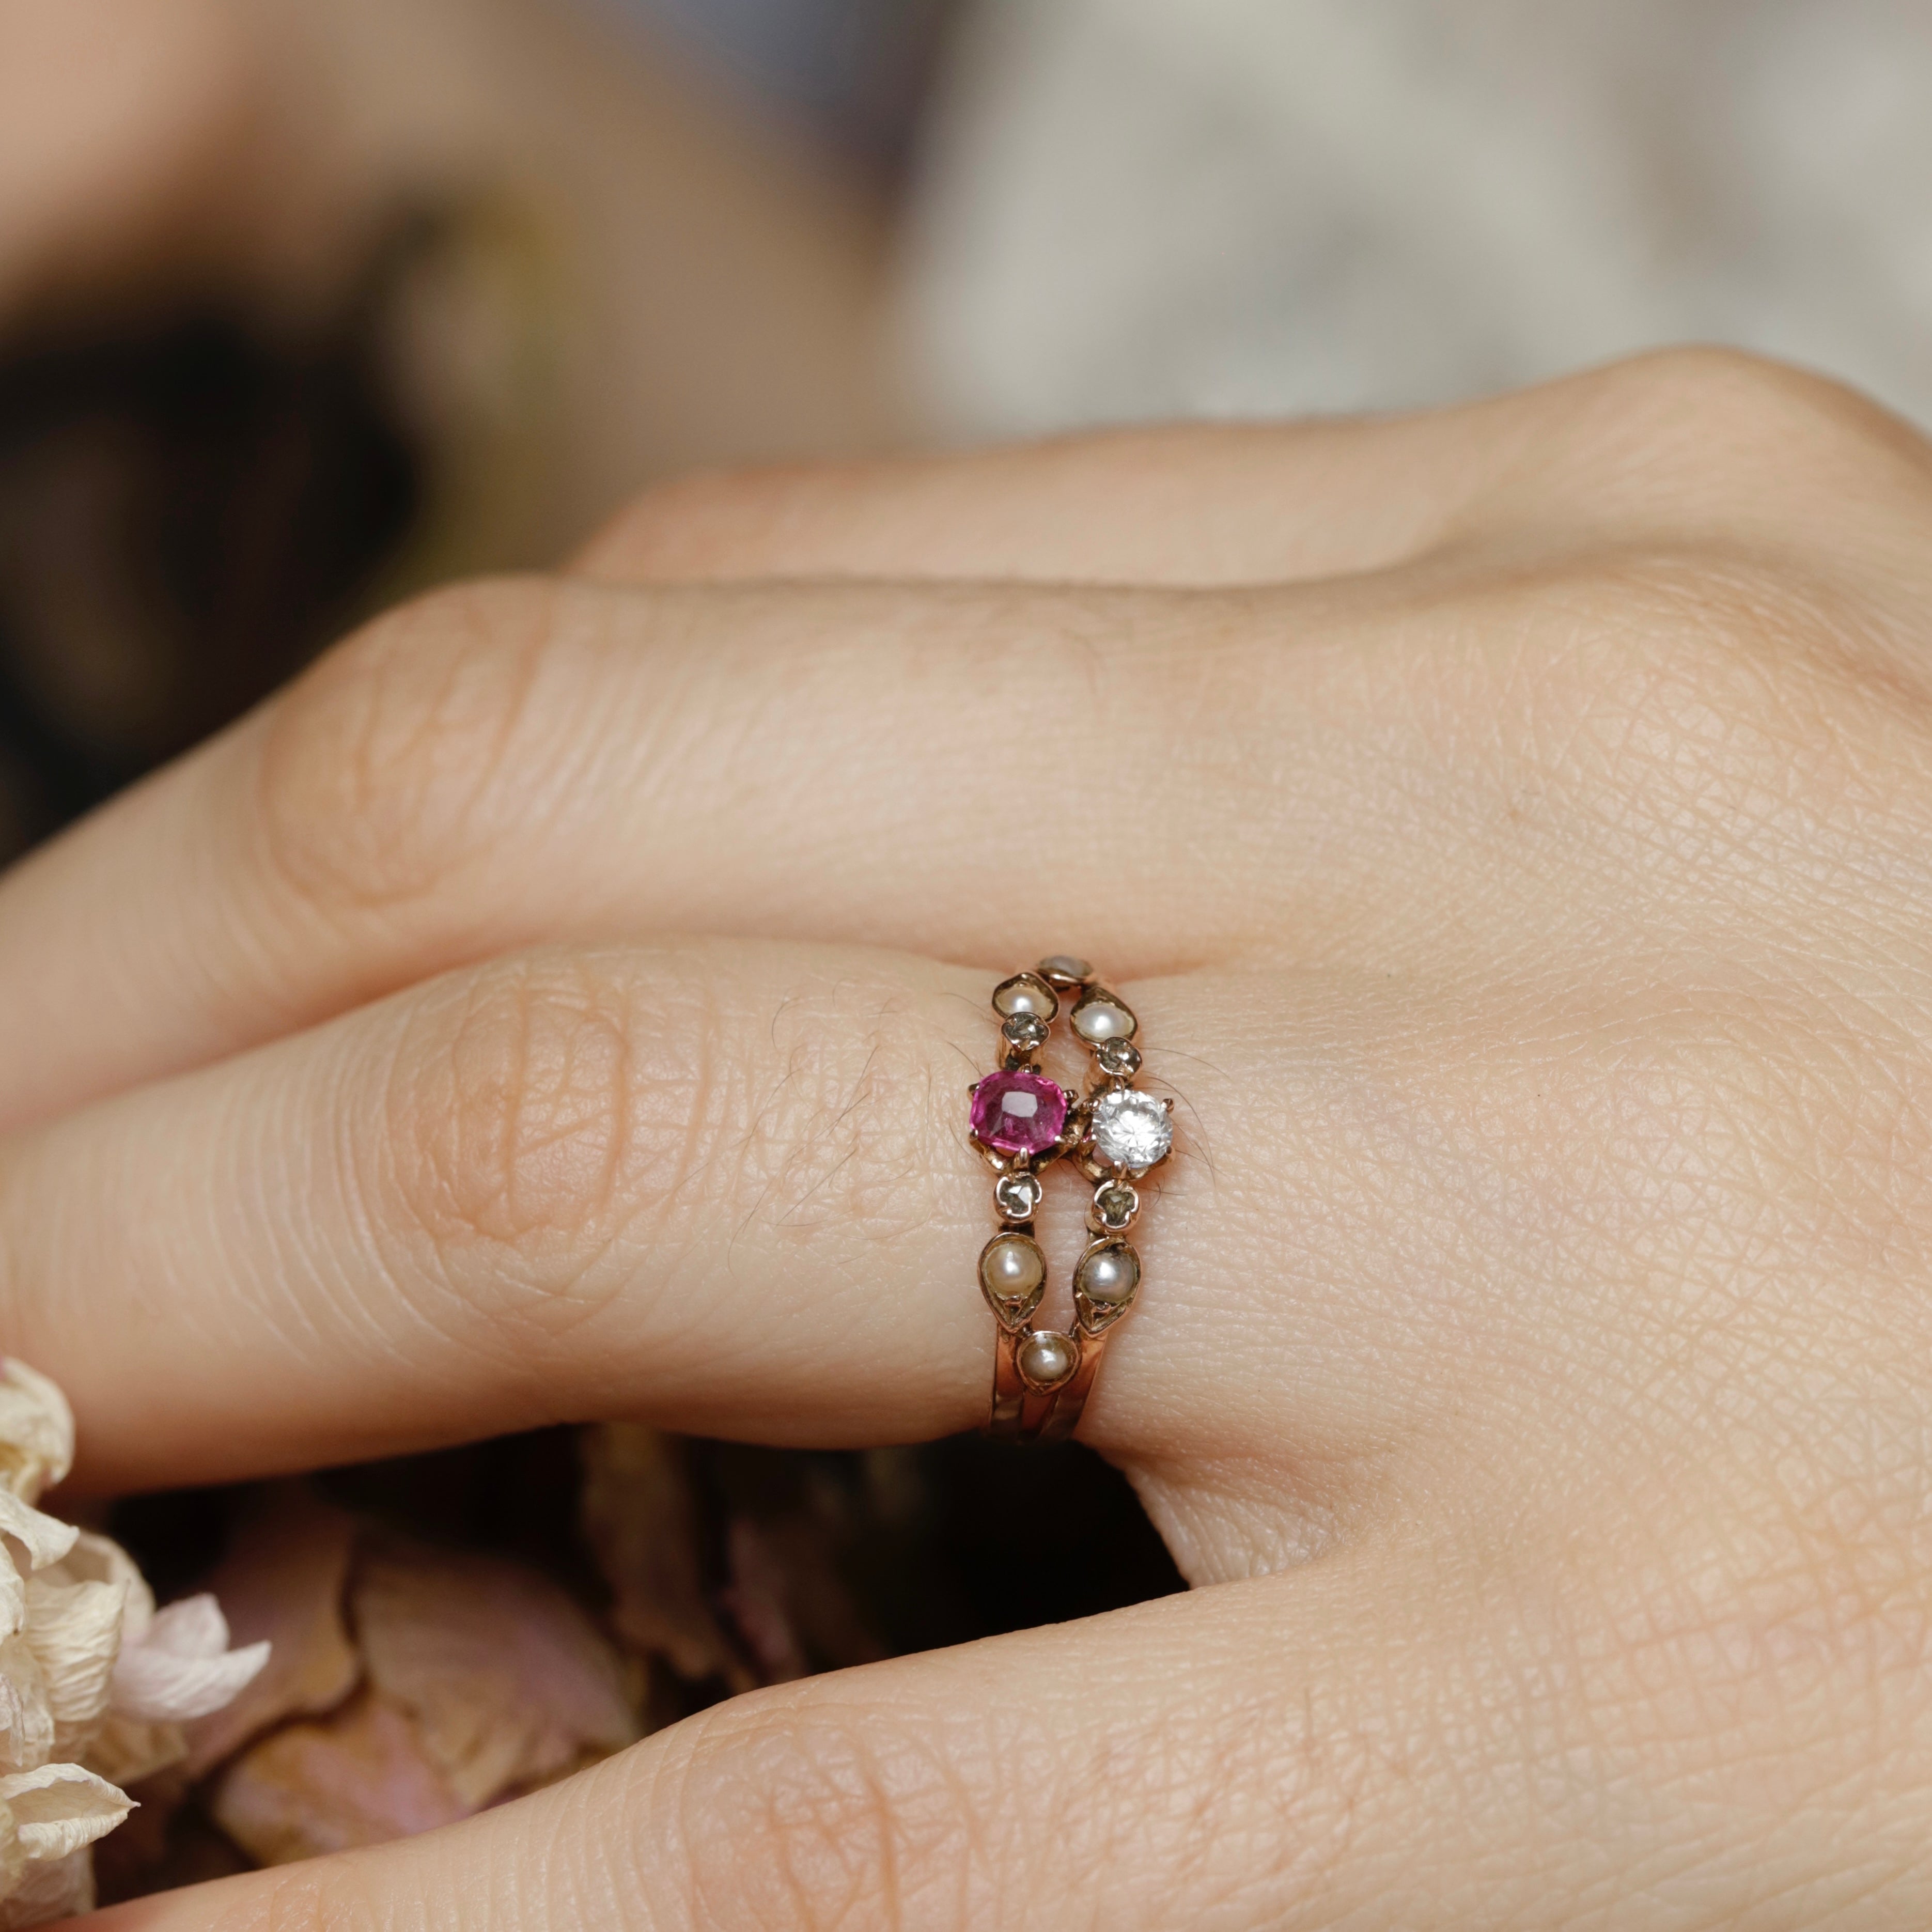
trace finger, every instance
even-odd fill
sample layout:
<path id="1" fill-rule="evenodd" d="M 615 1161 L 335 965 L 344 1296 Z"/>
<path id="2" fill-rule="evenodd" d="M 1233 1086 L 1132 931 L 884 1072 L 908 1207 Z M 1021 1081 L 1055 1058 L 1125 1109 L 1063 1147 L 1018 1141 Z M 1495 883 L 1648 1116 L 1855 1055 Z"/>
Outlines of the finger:
<path id="1" fill-rule="evenodd" d="M 714 1436 L 842 1447 L 926 1439 L 986 1420 L 995 1325 L 976 1287 L 976 1262 L 995 1224 L 989 1174 L 966 1143 L 967 1087 L 994 1057 L 989 976 L 890 955 L 712 941 L 527 955 L 459 974 L 239 1059 L 102 1103 L 0 1144 L 0 1346 L 56 1377 L 77 1413 L 82 1486 L 103 1492 L 260 1475 L 595 1417 L 634 1416 Z M 1431 1496 L 1445 1456 L 1482 1454 L 1486 1431 L 1541 1426 L 1539 1312 L 1550 1274 L 1546 1250 L 1495 1221 L 1520 1170 L 1554 1158 L 1540 1099 L 1551 1061 L 1533 1054 L 1520 1091 L 1493 1093 L 1484 1069 L 1524 1050 L 1520 1006 L 1507 994 L 1476 1034 L 1465 995 L 1420 1001 L 1376 976 L 1308 976 L 1283 998 L 1256 975 L 1132 985 L 1150 1086 L 1177 1100 L 1174 1155 L 1148 1180 L 1132 1234 L 1144 1274 L 1132 1318 L 1114 1332 L 1081 1429 L 1085 1441 L 1142 1471 L 1205 1481 L 1204 1496 L 1156 1507 L 1163 1534 L 1196 1575 L 1240 1570 L 1253 1548 L 1307 1553 L 1352 1518 L 1358 1490 Z M 1040 1322 L 1065 1329 L 1088 1202 L 1076 1176 L 1053 1170 L 1037 1229 L 1050 1268 Z M 1587 1270 L 1573 1240 L 1564 1273 L 1571 1319 L 1628 1324 L 1610 1253 Z M 1521 1134 L 1472 1159 L 1470 1116 L 1523 1120 Z M 1567 1393 L 1558 1402 L 1568 1454 L 1594 1438 Z M 1484 1491 L 1501 1510 L 1514 1499 L 1492 1474 Z"/>
<path id="2" fill-rule="evenodd" d="M 1624 1627 L 1558 1578 L 1483 1570 L 1420 1547 L 1378 1540 L 1291 1575 L 1223 1586 L 1072 1624 L 846 1672 L 734 1700 L 563 1785 L 421 1838 L 140 1900 L 105 1916 L 100 1932 L 247 1932 L 276 1926 L 354 1924 L 374 1932 L 777 1932 L 831 1926 L 960 1932 L 1099 1925 L 1115 1932 L 1312 1932 L 1314 1928 L 1672 1927 L 1773 1922 L 1798 1896 L 1806 1924 L 1852 1922 L 1882 1900 L 1885 1923 L 1922 1923 L 1932 1895 L 1911 1782 L 1874 1773 L 1874 1731 L 1829 1708 L 1833 1676 L 1812 1644 L 1778 1652 L 1666 1621 L 1628 1585 Z M 1868 1647 L 1848 1646 L 1838 1687 L 1857 1712 L 1870 1708 Z"/>
<path id="3" fill-rule="evenodd" d="M 581 586 L 482 586 L 433 598 L 383 622 L 260 717 L 38 858 L 0 888 L 0 1120 L 14 1122 L 234 1051 L 442 968 L 524 944 L 676 929 L 884 945 L 952 957 L 1028 956 L 1071 944 L 1132 976 L 1245 956 L 1328 962 L 1372 947 L 1387 966 L 1443 943 L 1441 908 L 1496 892 L 1498 826 L 1519 824 L 1526 791 L 1553 808 L 1568 790 L 1604 832 L 1574 758 L 1638 708 L 1648 717 L 1681 686 L 1685 704 L 1738 710 L 1768 626 L 1820 660 L 1843 661 L 1845 632 L 1883 615 L 1883 598 L 1831 576 L 1850 565 L 1726 560 L 1706 582 L 1668 560 L 1648 576 L 1614 546 L 1505 572 L 1466 557 L 1341 582 L 1208 592 L 859 584 L 626 591 Z M 1051 864 L 1038 826 L 1077 826 L 1078 863 Z M 1547 877 L 1559 854 L 1549 844 L 1521 860 Z M 1875 513 L 1859 542 L 1882 546 L 1893 524 Z M 1594 853 L 1570 882 L 1607 875 Z"/>
<path id="4" fill-rule="evenodd" d="M 983 974 L 845 950 L 687 944 L 525 956 L 451 977 L 250 1056 L 104 1103 L 0 1145 L 0 1337 L 62 1384 L 78 1414 L 85 1484 L 110 1490 L 307 1467 L 590 1416 L 644 1415 L 675 1426 L 772 1442 L 858 1444 L 920 1439 L 983 1422 L 991 1385 L 994 1322 L 975 1287 L 976 1258 L 994 1226 L 987 1171 L 966 1140 L 967 1088 L 992 1060 L 996 1036 Z M 1083 1240 L 1084 1190 L 1059 1176 L 1042 1238 L 1061 1284 Z M 1194 1210 L 1230 1264 L 1226 1204 Z M 1142 1244 L 1150 1276 L 1165 1266 L 1180 1222 Z M 1064 1328 L 1072 1311 L 1062 1288 L 1041 1316 Z M 1132 1349 L 1109 1354 L 1132 1390 Z M 1246 1373 L 1274 1376 L 1250 1343 Z M 1230 1304 L 1201 1334 L 1235 1322 Z"/>
<path id="5" fill-rule="evenodd" d="M 1286 581 L 1372 570 L 1402 561 L 1439 542 L 1495 478 L 1478 422 L 1452 411 L 1437 416 L 1274 426 L 1191 426 L 1120 431 L 975 452 L 704 475 L 652 490 L 618 515 L 579 558 L 581 574 L 608 581 L 658 584 L 848 574 L 881 578 L 1012 579 L 1192 586 Z"/>
<path id="6" fill-rule="evenodd" d="M 1247 766 L 1214 710 L 1215 742 L 1174 742 L 1174 719 L 1201 708 L 1216 656 L 1239 651 L 1247 609 L 1154 610 L 1125 594 L 847 586 L 640 592 L 528 583 L 447 593 L 386 620 L 262 715 L 34 857 L 0 886 L 0 1123 L 15 1123 L 250 1046 L 446 968 L 527 944 L 676 931 L 877 944 L 952 958 L 1032 957 L 1077 944 L 1124 976 L 1170 969 L 1255 940 L 1256 888 L 1280 890 L 1254 844 L 1226 839 L 1246 809 L 1244 770 L 1262 781 L 1292 758 L 1306 802 L 1349 775 L 1349 746 L 1285 688 L 1250 715 L 1257 760 Z M 1078 862 L 1057 862 L 1046 829 L 1079 799 Z M 1226 864 L 1202 868 L 1186 856 L 1220 847 Z"/>
<path id="7" fill-rule="evenodd" d="M 964 1140 L 964 1092 L 992 1046 L 983 976 L 836 952 L 736 956 L 728 946 L 518 958 L 440 982 L 253 1055 L 69 1116 L 0 1151 L 0 1329 L 7 1347 L 61 1380 L 81 1418 L 86 1483 L 110 1490 L 321 1464 L 583 1416 L 634 1414 L 773 1440 L 906 1439 L 982 1420 L 992 1346 L 973 1280 L 989 1181 Z"/>
<path id="8" fill-rule="evenodd" d="M 1842 386 L 1760 358 L 1727 351 L 1678 350 L 1643 357 L 1494 400 L 1395 418 L 1132 429 L 944 457 L 902 458 L 699 476 L 650 492 L 618 515 L 579 560 L 585 574 L 612 581 L 669 583 L 848 574 L 1200 586 L 1286 583 L 1386 569 L 1445 550 L 1502 549 L 1520 562 L 1539 548 L 1570 547 L 1583 532 L 1596 544 L 1827 544 L 1924 582 L 1922 520 L 1932 496 L 1932 452 L 1918 431 Z"/>
<path id="9" fill-rule="evenodd" d="M 0 1144 L 0 1346 L 56 1376 L 77 1412 L 82 1486 L 100 1492 L 259 1475 L 594 1417 L 634 1416 L 715 1436 L 840 1447 L 920 1440 L 985 1421 L 995 1324 L 976 1288 L 976 1261 L 995 1224 L 988 1173 L 966 1143 L 967 1087 L 994 1057 L 989 975 L 852 950 L 692 942 L 526 955 L 458 974 L 250 1055 L 106 1102 Z M 1376 974 L 1199 976 L 1132 986 L 1150 1085 L 1175 1097 L 1179 1134 L 1131 1232 L 1144 1273 L 1133 1317 L 1114 1333 L 1081 1429 L 1096 1448 L 1204 1492 L 1155 1504 L 1163 1534 L 1196 1575 L 1243 1571 L 1249 1554 L 1324 1548 L 1360 1496 L 1432 1496 L 1446 1457 L 1483 1455 L 1496 1429 L 1544 1427 L 1541 1322 L 1550 1251 L 1496 1211 L 1564 1130 L 1541 1108 L 1556 1052 L 1528 1049 L 1518 992 L 1503 988 L 1481 1024 L 1462 991 L 1424 998 Z M 1065 1168 L 1050 1172 L 1038 1230 L 1050 1267 L 1040 1322 L 1065 1329 L 1088 1202 Z M 1629 1325 L 1611 1232 L 1592 1249 L 1557 1231 L 1570 1319 Z M 1585 1018 L 1544 983 L 1552 1037 L 1588 1042 Z M 1570 1458 L 1595 1438 L 1565 1388 L 1553 1397 Z M 1472 1150 L 1470 1119 L 1521 1121 L 1518 1133 Z M 1520 1086 L 1498 1093 L 1492 1069 L 1528 1054 Z M 1505 1514 L 1518 1498 L 1492 1472 L 1484 1492 Z M 1048 1069 L 1071 1083 L 1083 1055 L 1064 1052 Z"/>

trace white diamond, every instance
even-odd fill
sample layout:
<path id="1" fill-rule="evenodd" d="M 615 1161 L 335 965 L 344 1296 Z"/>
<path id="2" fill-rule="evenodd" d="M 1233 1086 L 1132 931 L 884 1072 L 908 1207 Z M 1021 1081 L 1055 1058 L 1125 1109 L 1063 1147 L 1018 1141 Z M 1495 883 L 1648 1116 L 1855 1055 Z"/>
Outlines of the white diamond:
<path id="1" fill-rule="evenodd" d="M 1090 1139 L 1102 1161 L 1139 1173 L 1163 1159 L 1171 1150 L 1174 1132 L 1166 1106 L 1156 1096 L 1132 1089 L 1115 1089 L 1102 1096 L 1094 1106 Z"/>

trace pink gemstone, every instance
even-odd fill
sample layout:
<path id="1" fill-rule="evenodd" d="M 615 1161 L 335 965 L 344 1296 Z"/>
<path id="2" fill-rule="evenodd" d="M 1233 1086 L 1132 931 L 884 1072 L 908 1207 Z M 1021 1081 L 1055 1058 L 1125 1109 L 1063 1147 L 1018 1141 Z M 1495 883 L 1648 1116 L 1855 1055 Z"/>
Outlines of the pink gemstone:
<path id="1" fill-rule="evenodd" d="M 1000 1071 L 986 1076 L 973 1089 L 970 1118 L 972 1132 L 982 1144 L 999 1153 L 1030 1156 L 1052 1147 L 1060 1138 L 1066 1119 L 1068 1099 L 1061 1088 L 1042 1076 L 1024 1071 Z"/>

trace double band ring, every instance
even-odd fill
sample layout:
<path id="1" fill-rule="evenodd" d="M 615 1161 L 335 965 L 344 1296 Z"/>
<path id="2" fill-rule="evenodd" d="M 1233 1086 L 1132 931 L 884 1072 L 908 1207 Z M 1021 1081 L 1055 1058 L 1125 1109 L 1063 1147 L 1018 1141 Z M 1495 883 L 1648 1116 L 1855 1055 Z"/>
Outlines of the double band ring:
<path id="1" fill-rule="evenodd" d="M 1142 1279 L 1139 1254 L 1128 1238 L 1142 1208 L 1139 1180 L 1168 1156 L 1173 1142 L 1172 1104 L 1133 1085 L 1142 1064 L 1136 1015 L 1083 960 L 1056 955 L 1000 982 L 992 998 L 1001 1036 L 1000 1066 L 971 1088 L 970 1138 L 994 1172 L 994 1202 L 1001 1225 L 980 1256 L 979 1283 L 998 1324 L 989 1434 L 1029 1442 L 1059 1440 L 1072 1434 L 1085 1406 L 1108 1335 L 1133 1306 Z M 1088 1219 L 1088 1241 L 1072 1272 L 1073 1324 L 1066 1330 L 1036 1327 L 1033 1319 L 1046 1292 L 1047 1265 L 1034 1223 L 1043 1196 L 1042 1170 L 1066 1157 L 1095 1187 Z M 1070 1026 L 1092 1057 L 1091 1080 L 1084 1096 L 1063 1088 L 1043 1072 L 1039 1060 L 1064 996 L 1070 999 Z"/>

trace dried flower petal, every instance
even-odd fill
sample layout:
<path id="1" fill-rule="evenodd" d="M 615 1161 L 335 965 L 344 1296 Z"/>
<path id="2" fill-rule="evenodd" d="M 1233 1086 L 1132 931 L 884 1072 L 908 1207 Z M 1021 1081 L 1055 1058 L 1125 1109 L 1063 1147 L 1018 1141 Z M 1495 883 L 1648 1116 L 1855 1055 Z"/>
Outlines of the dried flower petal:
<path id="1" fill-rule="evenodd" d="M 585 1474 L 580 1510 L 584 1533 L 615 1599 L 610 1618 L 621 1640 L 638 1652 L 662 1656 L 680 1675 L 694 1681 L 719 1677 L 734 1691 L 749 1689 L 755 1682 L 721 1628 L 707 1600 L 701 1574 L 695 1513 L 681 1448 L 673 1439 L 643 1424 L 608 1424 L 585 1428 L 581 1438 Z"/>
<path id="2" fill-rule="evenodd" d="M 740 1518 L 731 1522 L 727 1535 L 732 1580 L 722 1594 L 740 1636 L 756 1661 L 762 1681 L 769 1684 L 793 1681 L 806 1676 L 809 1667 L 787 1608 L 788 1581 L 782 1564 L 755 1526 Z"/>
<path id="3" fill-rule="evenodd" d="M 20 1544 L 26 1554 L 28 1570 L 38 1570 L 64 1558 L 73 1548 L 80 1533 L 76 1528 L 34 1508 L 4 1488 L 0 1488 L 0 1533 Z"/>
<path id="4" fill-rule="evenodd" d="M 24 1639 L 38 1663 L 54 1726 L 52 1752 L 60 1758 L 76 1758 L 107 1709 L 110 1681 L 120 1647 L 128 1589 L 123 1582 L 65 1580 L 64 1565 L 56 1565 L 26 1580 L 28 1616 Z"/>
<path id="5" fill-rule="evenodd" d="M 342 1705 L 362 1679 L 362 1660 L 351 1644 L 344 1618 L 344 1601 L 356 1526 L 350 1515 L 322 1502 L 300 1484 L 288 1484 L 272 1492 L 263 1508 L 242 1526 L 211 1582 L 238 1640 L 271 1642 L 270 1661 L 227 1708 L 190 1726 L 186 1771 L 197 1778 L 273 1725 L 292 1715 L 320 1715 Z"/>
<path id="6" fill-rule="evenodd" d="M 478 1807 L 512 1789 L 534 1784 L 633 1742 L 639 1732 L 617 1656 L 580 1608 L 549 1580 L 519 1564 L 477 1555 L 433 1550 L 388 1542 L 366 1556 L 352 1587 L 352 1612 L 373 1685 L 415 1719 L 429 1755 L 464 1802 Z"/>
<path id="7" fill-rule="evenodd" d="M 108 1538 L 82 1532 L 32 1506 L 45 1486 L 65 1474 L 73 1450 L 73 1418 L 58 1388 L 23 1364 L 0 1360 L 0 1932 L 85 1910 L 93 1898 L 89 1844 L 121 1822 L 132 1808 L 124 1792 L 79 1760 L 89 1751 L 128 1774 L 159 1768 L 184 1747 L 169 1718 L 213 1710 L 262 1666 L 268 1646 L 229 1653 L 226 1626 L 212 1598 L 193 1599 L 155 1616 L 152 1595 L 130 1558 Z"/>
<path id="8" fill-rule="evenodd" d="M 57 1574 L 70 1582 L 103 1582 L 118 1584 L 126 1590 L 127 1605 L 123 1625 L 123 1635 L 137 1640 L 154 1613 L 152 1594 L 132 1558 L 116 1542 L 98 1533 L 81 1529 L 76 1532 L 73 1546 L 60 1561 Z"/>
<path id="9" fill-rule="evenodd" d="M 14 1834 L 28 1859 L 62 1858 L 112 1829 L 132 1809 L 132 1801 L 106 1780 L 74 1763 L 56 1763 L 0 1779 L 0 1802 L 10 1815 Z"/>
<path id="10" fill-rule="evenodd" d="M 223 1776 L 213 1797 L 215 1821 L 250 1855 L 264 1864 L 275 1864 L 407 1836 L 470 1816 L 472 1810 L 442 1777 L 408 1718 L 378 1697 L 366 1694 L 325 1720 L 292 1724 L 249 1748 Z"/>
<path id="11" fill-rule="evenodd" d="M 178 1765 L 187 1754 L 187 1740 L 180 1725 L 142 1722 L 121 1717 L 110 1708 L 86 1744 L 80 1760 L 86 1767 L 124 1789 L 153 1778 L 156 1774 Z M 150 1801 L 144 1794 L 143 1806 Z"/>
<path id="12" fill-rule="evenodd" d="M 263 1669 L 271 1648 L 266 1640 L 232 1652 L 227 1648 L 228 1627 L 214 1597 L 206 1593 L 177 1602 L 158 1612 L 140 1641 L 124 1646 L 112 1673 L 112 1701 L 116 1713 L 143 1723 L 178 1722 L 209 1714 L 225 1706 Z"/>
<path id="13" fill-rule="evenodd" d="M 836 1562 L 836 1523 L 822 1511 L 807 1506 L 760 1520 L 737 1517 L 728 1526 L 727 1541 L 731 1580 L 719 1594 L 736 1629 L 757 1660 L 766 1682 L 788 1681 L 820 1670 L 842 1668 L 878 1660 L 885 1652 L 866 1622 Z"/>
<path id="14" fill-rule="evenodd" d="M 89 1849 L 84 1846 L 63 1857 L 25 1862 L 10 1892 L 0 1902 L 0 1932 L 16 1932 L 92 1911 L 94 1904 L 93 1856 Z"/>
<path id="15" fill-rule="evenodd" d="M 44 1490 L 62 1480 L 71 1466 L 74 1443 L 74 1426 L 70 1409 L 62 1391 L 50 1380 L 14 1358 L 0 1358 L 0 1485 L 30 1505 Z"/>
<path id="16" fill-rule="evenodd" d="M 130 1556 L 110 1538 L 83 1530 L 66 1557 L 34 1576 L 27 1586 L 32 1610 L 27 1638 L 50 1676 L 50 1696 L 57 1721 L 54 1754 L 74 1757 L 113 1784 L 124 1786 L 177 1760 L 184 1750 L 184 1742 L 176 1726 L 138 1723 L 118 1716 L 105 1701 L 111 1692 L 112 1668 L 120 1646 L 144 1634 L 154 1613 L 152 1593 Z M 89 1586 L 99 1596 L 118 1594 L 122 1601 L 120 1618 L 104 1656 L 106 1675 L 100 1675 L 103 1656 L 94 1648 L 100 1630 L 65 1632 L 59 1628 L 68 1599 L 52 1592 L 73 1590 Z M 75 1680 L 58 1696 L 53 1682 L 56 1666 Z"/>
<path id="17" fill-rule="evenodd" d="M 24 1636 L 17 1635 L 0 1640 L 0 1769 L 16 1773 L 29 1772 L 47 1762 L 53 1748 L 54 1722 L 38 1660 Z"/>

